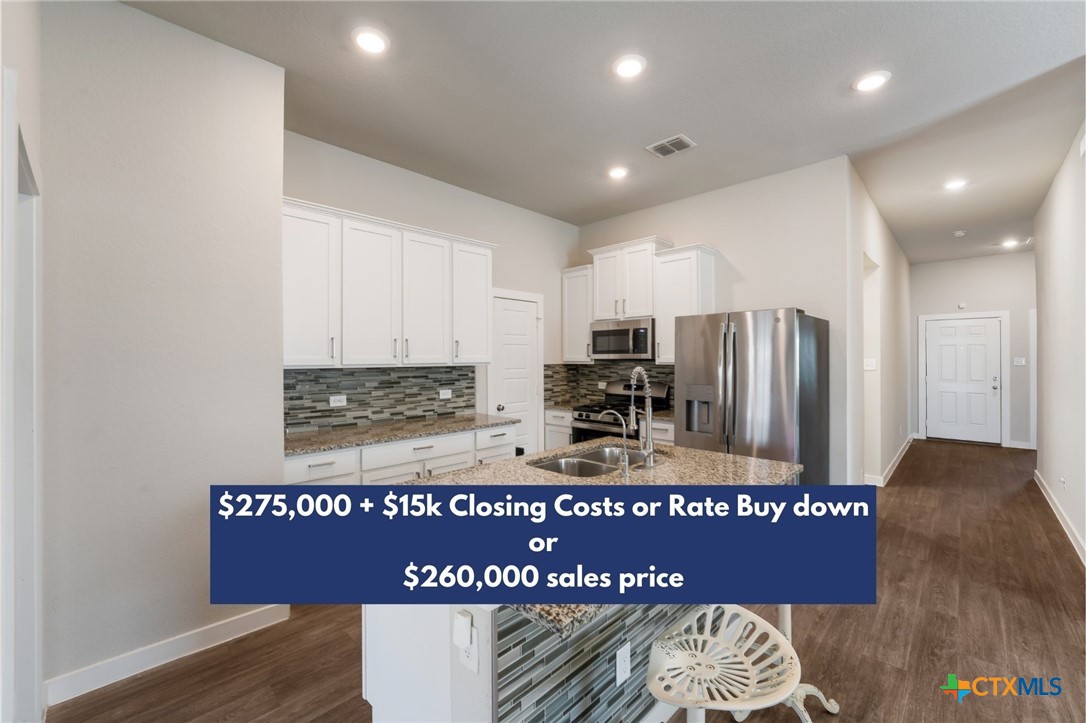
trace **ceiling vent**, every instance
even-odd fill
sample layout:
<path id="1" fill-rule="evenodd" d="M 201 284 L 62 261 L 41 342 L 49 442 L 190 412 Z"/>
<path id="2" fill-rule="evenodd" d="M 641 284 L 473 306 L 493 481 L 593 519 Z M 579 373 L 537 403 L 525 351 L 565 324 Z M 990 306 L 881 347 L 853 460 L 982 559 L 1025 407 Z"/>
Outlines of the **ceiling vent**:
<path id="1" fill-rule="evenodd" d="M 682 134 L 680 134 L 646 146 L 646 150 L 658 157 L 664 158 L 689 149 L 697 145 L 690 138 Z"/>

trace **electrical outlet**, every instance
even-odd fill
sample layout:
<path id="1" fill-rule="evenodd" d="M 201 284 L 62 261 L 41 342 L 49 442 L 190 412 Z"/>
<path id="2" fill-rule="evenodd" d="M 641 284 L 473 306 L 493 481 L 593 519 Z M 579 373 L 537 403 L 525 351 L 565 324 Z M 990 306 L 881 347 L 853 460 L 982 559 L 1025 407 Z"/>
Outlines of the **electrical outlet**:
<path id="1" fill-rule="evenodd" d="M 873 371 L 877 370 L 877 360 L 873 358 L 865 358 L 863 361 L 863 369 L 866 371 Z"/>
<path id="2" fill-rule="evenodd" d="M 477 627 L 472 626 L 470 630 L 471 640 L 470 644 L 459 647 L 460 652 L 459 657 L 460 663 L 470 670 L 474 673 L 478 674 L 479 670 L 479 633 Z"/>
<path id="3" fill-rule="evenodd" d="M 439 400 L 448 400 L 452 398 L 452 390 L 448 389 L 440 389 L 439 392 Z"/>
<path id="4" fill-rule="evenodd" d="M 334 395 L 329 397 L 329 407 L 335 408 L 338 407 L 344 407 L 347 403 L 347 399 L 346 395 Z"/>
<path id="5" fill-rule="evenodd" d="M 1013 366 L 1026 366 L 1026 357 L 1015 357 L 1013 360 Z"/>
<path id="6" fill-rule="evenodd" d="M 616 685 L 621 685 L 631 676 L 631 643 L 627 642 L 616 652 Z"/>
<path id="7" fill-rule="evenodd" d="M 607 389 L 606 388 L 606 382 L 598 382 L 598 389 L 603 390 Z"/>

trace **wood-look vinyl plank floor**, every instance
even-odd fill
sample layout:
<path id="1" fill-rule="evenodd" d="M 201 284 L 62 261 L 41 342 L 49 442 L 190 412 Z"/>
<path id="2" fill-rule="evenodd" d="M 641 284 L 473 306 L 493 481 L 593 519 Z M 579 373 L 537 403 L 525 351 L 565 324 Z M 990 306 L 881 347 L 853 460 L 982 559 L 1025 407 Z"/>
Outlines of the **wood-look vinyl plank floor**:
<path id="1" fill-rule="evenodd" d="M 805 679 L 841 703 L 841 714 L 831 717 L 811 698 L 807 707 L 816 723 L 979 723 L 985 721 L 1085 723 L 1086 579 L 1081 563 L 1032 477 L 1034 452 L 928 440 L 913 443 L 887 487 L 878 490 L 878 605 L 865 606 L 800 606 L 793 609 L 794 636 Z M 288 621 L 147 672 L 51 708 L 47 723 L 187 721 L 218 722 L 371 721 L 370 707 L 360 696 L 361 663 L 358 607 L 295 607 Z M 937 690 L 948 672 L 965 677 L 994 675 L 1061 676 L 1064 692 L 1058 697 L 969 698 L 959 705 Z M 795 713 L 781 706 L 751 714 L 749 723 L 796 723 Z M 755 611 L 773 622 L 775 607 L 754 606 Z M 730 715 L 710 713 L 709 723 L 731 723 Z M 681 712 L 672 717 L 674 723 L 685 719 Z"/>

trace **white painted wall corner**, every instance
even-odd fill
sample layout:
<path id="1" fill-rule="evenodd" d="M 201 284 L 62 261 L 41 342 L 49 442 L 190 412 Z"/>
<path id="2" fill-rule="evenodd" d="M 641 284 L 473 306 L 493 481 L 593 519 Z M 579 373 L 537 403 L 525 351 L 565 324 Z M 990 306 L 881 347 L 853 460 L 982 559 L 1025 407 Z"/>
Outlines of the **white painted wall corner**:
<path id="1" fill-rule="evenodd" d="M 906 438 L 903 444 L 893 459 L 881 475 L 871 475 L 865 474 L 864 483 L 879 486 L 885 486 L 892 476 L 911 443 L 918 436 L 912 435 Z"/>
<path id="2" fill-rule="evenodd" d="M 1034 479 L 1041 490 L 1068 537 L 1080 560 L 1086 566 L 1086 543 L 1075 532 L 1067 515 L 1039 471 L 1034 470 Z"/>
<path id="3" fill-rule="evenodd" d="M 242 614 L 93 664 L 46 681 L 47 703 L 51 706 L 180 658 L 210 648 L 289 618 L 290 605 L 272 605 L 253 610 Z"/>

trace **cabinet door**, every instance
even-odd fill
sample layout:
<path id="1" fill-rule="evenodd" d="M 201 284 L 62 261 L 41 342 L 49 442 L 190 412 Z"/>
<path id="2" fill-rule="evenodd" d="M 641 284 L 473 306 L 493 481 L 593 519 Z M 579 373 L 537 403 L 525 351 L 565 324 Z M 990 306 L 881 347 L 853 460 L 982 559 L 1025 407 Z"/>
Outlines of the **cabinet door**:
<path id="1" fill-rule="evenodd" d="M 324 479 L 295 483 L 296 485 L 301 486 L 340 485 L 356 485 L 361 484 L 361 475 L 356 472 L 352 474 L 338 476 Z"/>
<path id="2" fill-rule="evenodd" d="M 429 477 L 447 472 L 468 468 L 474 465 L 474 454 L 470 452 L 454 455 L 436 458 L 423 463 L 424 467 L 424 476 Z"/>
<path id="3" fill-rule="evenodd" d="M 599 320 L 620 319 L 620 305 L 621 301 L 620 282 L 622 259 L 622 251 L 616 251 L 598 254 L 593 257 L 593 293 L 594 297 L 593 312 L 594 319 Z"/>
<path id="4" fill-rule="evenodd" d="M 341 224 L 339 219 L 329 215 L 286 207 L 283 212 L 283 294 L 284 366 L 333 366 L 338 364 L 340 327 L 340 256 Z"/>
<path id="5" fill-rule="evenodd" d="M 675 320 L 677 316 L 691 315 L 699 313 L 697 302 L 697 267 L 696 254 L 671 255 L 657 259 L 657 268 L 655 282 L 655 333 L 657 348 L 656 363 L 675 363 Z"/>
<path id="6" fill-rule="evenodd" d="M 490 248 L 454 242 L 452 250 L 452 315 L 453 363 L 462 364 L 489 363 L 491 359 L 492 313 L 491 293 L 492 263 L 492 252 Z"/>
<path id="7" fill-rule="evenodd" d="M 592 275 L 590 267 L 562 273 L 562 312 L 563 362 L 591 362 L 590 344 L 591 340 L 590 327 L 592 319 Z"/>
<path id="8" fill-rule="evenodd" d="M 548 425 L 545 429 L 545 449 L 549 450 L 572 445 L 572 434 L 570 428 L 562 427 L 556 427 Z"/>
<path id="9" fill-rule="evenodd" d="M 372 485 L 395 484 L 421 478 L 423 471 L 423 466 L 421 462 L 409 463 L 362 472 L 361 481 L 363 485 Z"/>
<path id="10" fill-rule="evenodd" d="M 477 464 L 482 465 L 504 460 L 515 458 L 515 446 L 511 445 L 484 452 L 477 453 Z"/>
<path id="11" fill-rule="evenodd" d="M 343 224 L 342 249 L 342 306 L 343 346 L 342 364 L 347 365 L 378 365 L 387 366 L 399 364 L 401 345 L 401 232 L 393 227 L 347 219 Z"/>
<path id="12" fill-rule="evenodd" d="M 450 242 L 444 239 L 407 231 L 403 239 L 403 311 L 402 320 L 403 336 L 402 361 L 403 365 L 448 364 L 451 358 L 450 301 Z"/>
<path id="13" fill-rule="evenodd" d="M 623 318 L 651 317 L 654 313 L 653 302 L 653 275 L 655 260 L 655 244 L 644 244 L 623 249 L 620 288 L 621 292 L 620 311 Z"/>

